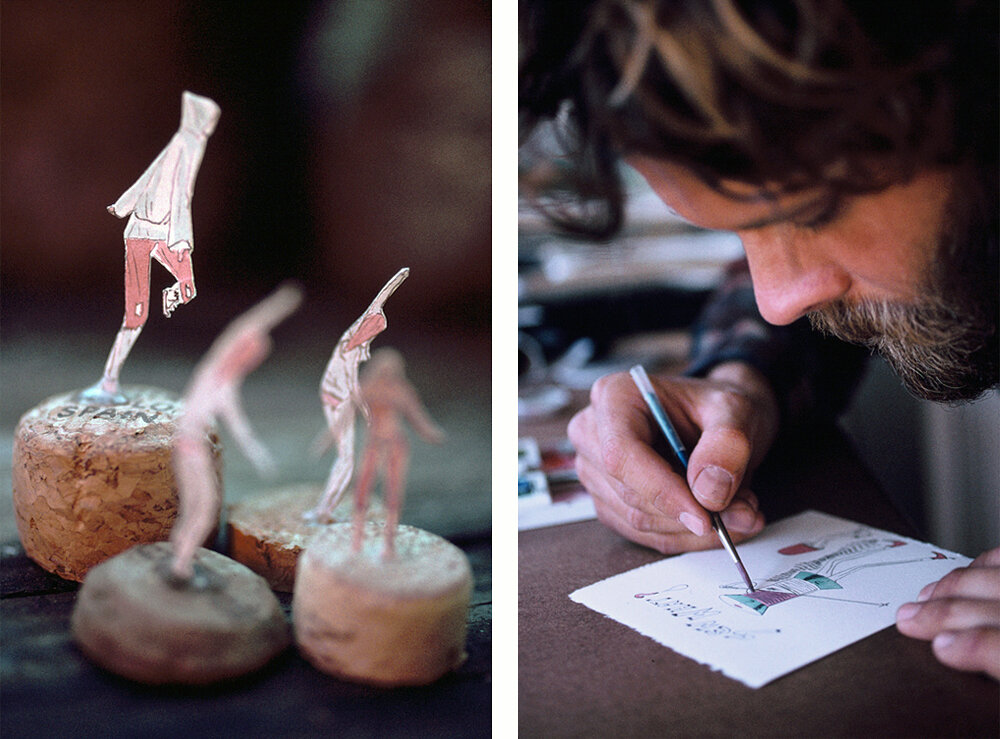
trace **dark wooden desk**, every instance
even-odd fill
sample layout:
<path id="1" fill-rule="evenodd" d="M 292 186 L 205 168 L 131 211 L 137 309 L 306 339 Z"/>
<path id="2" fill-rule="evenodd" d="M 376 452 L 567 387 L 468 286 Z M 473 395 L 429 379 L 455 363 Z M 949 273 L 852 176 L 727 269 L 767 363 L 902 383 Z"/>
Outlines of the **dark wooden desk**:
<path id="1" fill-rule="evenodd" d="M 0 735 L 5 739 L 74 737 L 411 737 L 489 737 L 491 722 L 491 545 L 489 535 L 456 541 L 470 558 L 476 583 L 469 614 L 468 659 L 460 669 L 427 687 L 380 689 L 343 682 L 314 669 L 293 647 L 262 671 L 238 681 L 207 688 L 153 688 L 132 683 L 92 666 L 76 648 L 69 633 L 69 620 L 77 589 L 76 584 L 51 576 L 28 559 L 16 542 L 3 546 L 0 562 L 2 649 L 0 653 Z M 286 611 L 290 613 L 291 594 L 279 594 Z"/>
<path id="2" fill-rule="evenodd" d="M 928 643 L 906 638 L 890 627 L 757 690 L 751 689 L 661 646 L 627 627 L 569 600 L 568 594 L 578 588 L 658 559 L 658 553 L 629 543 L 595 521 L 522 532 L 519 538 L 519 723 L 521 736 L 843 736 L 964 737 L 997 736 L 1000 731 L 1000 692 L 994 679 L 952 671 L 935 661 Z M 811 508 L 908 535 L 918 535 L 881 495 L 876 484 L 838 430 L 814 429 L 778 446 L 753 484 L 770 521 Z"/>

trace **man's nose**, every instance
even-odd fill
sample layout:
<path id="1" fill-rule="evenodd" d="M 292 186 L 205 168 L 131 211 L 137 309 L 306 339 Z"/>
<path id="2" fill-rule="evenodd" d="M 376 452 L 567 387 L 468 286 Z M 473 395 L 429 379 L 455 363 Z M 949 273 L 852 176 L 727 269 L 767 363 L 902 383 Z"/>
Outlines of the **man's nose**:
<path id="1" fill-rule="evenodd" d="M 788 325 L 809 312 L 846 295 L 851 286 L 850 275 L 826 254 L 818 240 L 800 235 L 795 228 L 783 224 L 739 233 L 749 264 L 757 304 L 763 318 L 773 325 Z"/>

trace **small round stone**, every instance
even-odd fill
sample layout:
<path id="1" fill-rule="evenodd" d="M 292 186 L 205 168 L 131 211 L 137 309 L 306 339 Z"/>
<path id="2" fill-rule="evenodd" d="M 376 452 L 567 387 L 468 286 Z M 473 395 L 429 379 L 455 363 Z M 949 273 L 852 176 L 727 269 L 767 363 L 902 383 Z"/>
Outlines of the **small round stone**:
<path id="1" fill-rule="evenodd" d="M 265 580 L 242 565 L 218 553 L 201 547 L 194 557 L 195 576 L 188 582 L 180 582 L 171 574 L 172 546 L 166 542 L 136 546 L 91 569 L 81 585 L 71 618 L 71 633 L 84 654 L 101 667 L 127 678 L 148 684 L 205 684 L 234 678 L 261 668 L 290 644 L 290 628 L 281 607 Z"/>

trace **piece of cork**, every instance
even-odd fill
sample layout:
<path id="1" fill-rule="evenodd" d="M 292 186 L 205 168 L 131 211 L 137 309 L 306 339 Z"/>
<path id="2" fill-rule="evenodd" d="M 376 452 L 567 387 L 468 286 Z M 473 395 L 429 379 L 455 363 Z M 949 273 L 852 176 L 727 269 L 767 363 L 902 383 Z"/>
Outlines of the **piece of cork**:
<path id="1" fill-rule="evenodd" d="M 137 546 L 91 569 L 80 588 L 71 618 L 71 632 L 82 652 L 99 666 L 127 678 L 148 684 L 206 684 L 234 678 L 261 668 L 291 643 L 289 624 L 268 584 L 246 567 L 214 551 L 199 547 L 193 560 L 195 576 L 187 583 L 178 582 L 170 572 L 173 548 L 166 542 Z"/>
<path id="2" fill-rule="evenodd" d="M 306 658 L 321 671 L 349 680 L 383 686 L 418 685 L 434 681 L 464 663 L 468 611 L 472 586 L 471 566 L 460 548 L 429 532 L 407 525 L 398 526 L 395 555 L 389 560 L 381 559 L 384 525 L 368 521 L 361 552 L 351 552 L 352 527 L 348 524 L 332 524 L 314 537 L 300 557 L 293 598 L 293 623 L 296 642 Z"/>
<path id="3" fill-rule="evenodd" d="M 227 505 L 227 534 L 229 555 L 266 579 L 274 590 L 291 593 L 294 587 L 296 562 L 309 541 L 328 523 L 349 522 L 354 506 L 348 496 L 334 509 L 331 522 L 323 523 L 307 520 L 306 513 L 316 506 L 323 492 L 319 484 L 303 483 L 283 487 Z M 384 518 L 384 508 L 376 499 L 370 506 L 366 517 L 371 520 Z"/>
<path id="4" fill-rule="evenodd" d="M 174 394 L 154 387 L 130 386 L 122 389 L 129 402 L 119 405 L 103 405 L 77 401 L 77 391 L 51 397 L 23 415 L 14 433 L 12 466 L 13 500 L 17 529 L 26 554 L 45 569 L 67 579 L 81 581 L 91 567 L 137 544 L 165 540 L 177 515 L 177 488 L 171 466 L 171 439 L 182 410 L 181 400 Z M 214 457 L 221 491 L 221 453 L 217 438 L 213 437 Z"/>

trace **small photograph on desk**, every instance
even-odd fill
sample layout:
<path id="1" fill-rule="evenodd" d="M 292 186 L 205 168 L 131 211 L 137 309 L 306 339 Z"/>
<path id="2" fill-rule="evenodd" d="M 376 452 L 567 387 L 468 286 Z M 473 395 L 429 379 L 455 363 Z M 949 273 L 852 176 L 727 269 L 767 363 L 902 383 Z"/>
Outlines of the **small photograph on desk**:
<path id="1" fill-rule="evenodd" d="M 573 463 L 574 454 L 568 440 L 540 448 L 538 441 L 530 436 L 518 439 L 518 530 L 540 528 L 596 518 L 596 514 L 592 500 L 577 478 Z"/>

